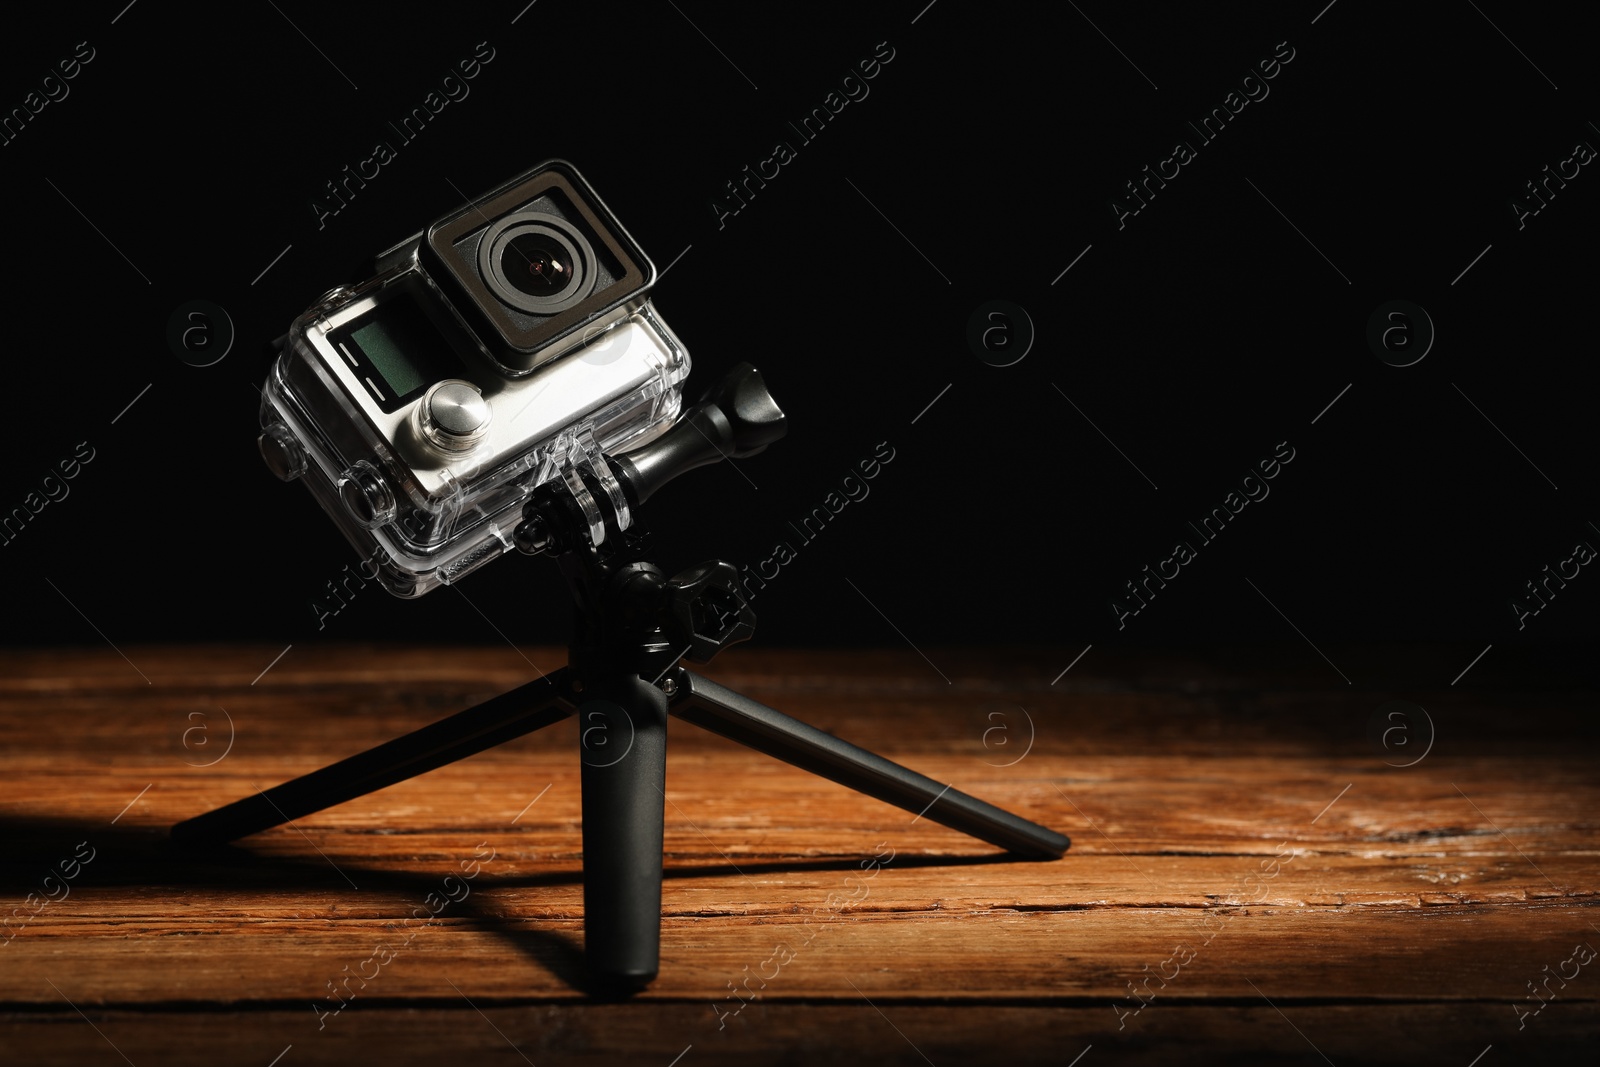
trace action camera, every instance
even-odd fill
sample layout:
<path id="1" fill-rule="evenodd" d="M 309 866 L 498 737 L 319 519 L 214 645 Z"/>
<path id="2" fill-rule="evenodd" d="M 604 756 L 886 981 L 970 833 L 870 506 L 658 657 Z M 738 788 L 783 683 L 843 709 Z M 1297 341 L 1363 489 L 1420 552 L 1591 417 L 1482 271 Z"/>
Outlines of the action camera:
<path id="1" fill-rule="evenodd" d="M 620 455 L 658 438 L 677 418 L 691 361 L 681 343 L 656 313 L 648 296 L 656 274 L 651 262 L 573 166 L 550 160 L 461 206 L 378 257 L 373 278 L 329 292 L 292 323 L 262 392 L 260 449 L 272 471 L 285 480 L 302 479 L 391 593 L 410 598 L 457 580 L 514 547 L 512 535 L 531 493 L 542 484 L 560 478 L 579 486 L 607 455 Z"/>

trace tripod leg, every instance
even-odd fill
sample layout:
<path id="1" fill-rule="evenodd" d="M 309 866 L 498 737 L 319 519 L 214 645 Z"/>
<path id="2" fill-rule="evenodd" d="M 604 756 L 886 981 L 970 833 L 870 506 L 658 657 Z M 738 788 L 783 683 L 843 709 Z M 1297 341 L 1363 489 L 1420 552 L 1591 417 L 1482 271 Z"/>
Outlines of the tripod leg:
<path id="1" fill-rule="evenodd" d="M 428 726 L 311 773 L 175 825 L 170 835 L 184 844 L 207 845 L 230 841 L 370 793 L 560 721 L 576 710 L 566 693 L 566 668 Z"/>
<path id="2" fill-rule="evenodd" d="M 585 952 L 590 976 L 605 989 L 625 992 L 640 989 L 657 975 L 660 945 L 667 698 L 659 689 L 634 675 L 603 680 L 585 691 L 579 708 L 582 799 Z"/>
<path id="3" fill-rule="evenodd" d="M 953 789 L 748 698 L 741 693 L 684 670 L 680 690 L 670 710 L 680 718 L 813 773 L 1028 858 L 1058 859 L 1071 845 L 1067 837 Z"/>

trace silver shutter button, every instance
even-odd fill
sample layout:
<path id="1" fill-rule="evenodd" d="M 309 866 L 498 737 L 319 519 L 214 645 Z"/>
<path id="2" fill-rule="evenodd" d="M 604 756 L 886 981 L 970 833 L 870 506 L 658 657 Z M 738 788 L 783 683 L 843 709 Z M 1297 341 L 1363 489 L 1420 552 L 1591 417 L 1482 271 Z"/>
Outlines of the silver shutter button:
<path id="1" fill-rule="evenodd" d="M 476 385 L 462 380 L 445 380 L 434 384 L 424 396 L 417 409 L 422 436 L 437 448 L 450 453 L 463 453 L 471 450 L 486 436 L 491 418 L 491 409 Z"/>

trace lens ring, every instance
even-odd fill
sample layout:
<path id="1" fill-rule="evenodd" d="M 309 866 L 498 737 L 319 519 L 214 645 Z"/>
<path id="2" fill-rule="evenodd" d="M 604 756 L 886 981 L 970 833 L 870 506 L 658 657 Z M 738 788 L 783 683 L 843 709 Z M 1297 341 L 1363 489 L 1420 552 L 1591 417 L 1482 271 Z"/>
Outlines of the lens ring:
<path id="1" fill-rule="evenodd" d="M 512 307 L 530 313 L 548 315 L 567 310 L 591 295 L 597 282 L 596 259 L 592 248 L 586 238 L 563 219 L 547 213 L 531 211 L 517 213 L 497 221 L 485 232 L 478 249 L 479 272 L 495 296 Z M 565 268 L 571 279 L 547 294 L 539 294 L 536 279 L 508 274 L 506 261 L 531 248 L 543 251 L 551 262 Z M 537 275 L 537 271 L 513 272 Z"/>

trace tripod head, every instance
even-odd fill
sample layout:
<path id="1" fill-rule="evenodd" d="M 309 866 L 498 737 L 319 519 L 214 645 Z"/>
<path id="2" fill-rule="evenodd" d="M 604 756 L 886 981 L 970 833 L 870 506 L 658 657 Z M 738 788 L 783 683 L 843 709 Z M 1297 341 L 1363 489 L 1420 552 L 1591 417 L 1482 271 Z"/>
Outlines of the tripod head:
<path id="1" fill-rule="evenodd" d="M 562 553 L 586 544 L 596 548 L 632 526 L 632 511 L 671 480 L 688 471 L 724 459 L 741 459 L 756 455 L 787 432 L 786 420 L 753 364 L 740 363 L 654 443 L 620 457 L 599 455 L 597 450 L 576 448 L 569 452 L 566 475 L 542 487 L 524 508 L 524 520 L 513 533 L 517 548 L 525 554 Z"/>
<path id="2" fill-rule="evenodd" d="M 543 481 L 523 510 L 523 519 L 514 532 L 514 544 L 526 555 L 554 554 L 562 563 L 594 644 L 650 645 L 652 635 L 664 635 L 679 655 L 704 663 L 723 647 L 748 638 L 754 631 L 754 615 L 737 588 L 738 569 L 723 560 L 703 563 L 667 580 L 661 570 L 641 559 L 644 537 L 634 512 L 664 485 L 684 472 L 725 459 L 754 457 L 786 432 L 786 420 L 755 366 L 741 362 L 655 442 L 622 456 L 605 456 L 588 437 L 574 439 L 558 477 Z"/>

